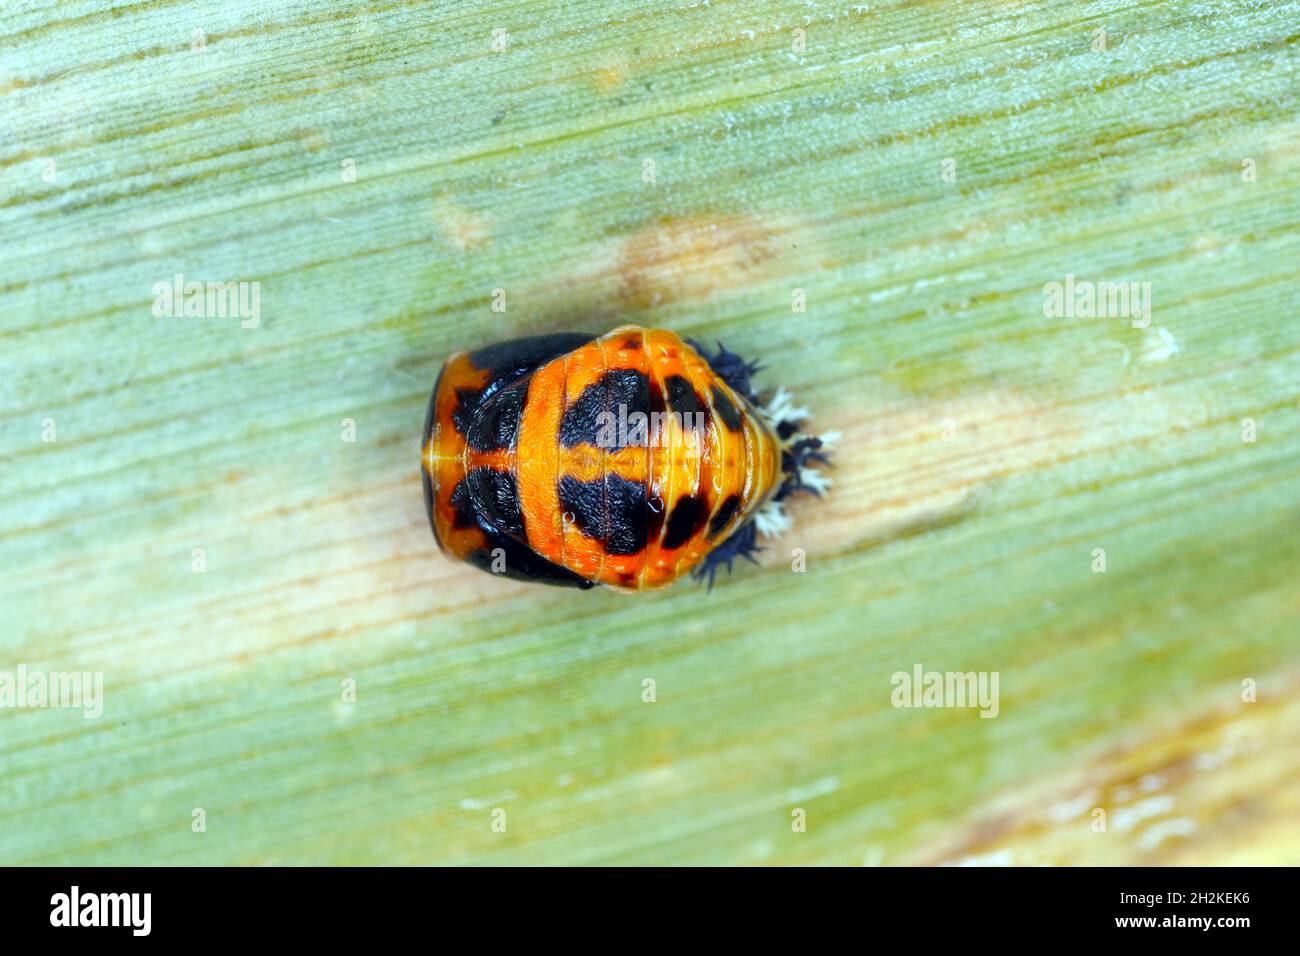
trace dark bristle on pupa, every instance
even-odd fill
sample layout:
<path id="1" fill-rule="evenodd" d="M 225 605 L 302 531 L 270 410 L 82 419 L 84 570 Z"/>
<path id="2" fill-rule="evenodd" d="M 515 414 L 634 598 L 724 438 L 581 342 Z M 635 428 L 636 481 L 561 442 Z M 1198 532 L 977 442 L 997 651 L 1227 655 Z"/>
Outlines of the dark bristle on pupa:
<path id="1" fill-rule="evenodd" d="M 711 353 L 697 340 L 686 338 L 686 343 L 706 360 L 712 370 L 720 377 L 735 391 L 756 404 L 759 398 L 753 388 L 751 378 L 763 368 L 757 361 L 747 362 L 741 356 L 726 349 L 721 342 L 715 342 L 718 349 L 716 353 Z"/>
<path id="2" fill-rule="evenodd" d="M 782 452 L 782 468 L 787 477 L 774 496 L 775 500 L 780 501 L 797 492 L 806 492 L 820 498 L 822 492 L 818 487 L 805 483 L 802 470 L 809 462 L 831 466 L 828 454 L 820 450 L 823 446 L 822 440 L 815 436 L 803 436 L 792 443 Z"/>
<path id="3" fill-rule="evenodd" d="M 707 588 L 711 591 L 718 568 L 725 563 L 729 573 L 733 572 L 733 562 L 738 557 L 744 558 L 752 563 L 758 564 L 753 555 L 765 549 L 756 544 L 757 530 L 755 523 L 751 520 L 737 530 L 721 544 L 708 553 L 692 572 L 692 576 L 698 581 L 707 579 Z"/>
<path id="4" fill-rule="evenodd" d="M 800 434 L 800 413 L 785 418 L 778 414 L 769 418 L 783 444 L 782 469 L 786 477 L 771 499 L 776 505 L 794 494 L 804 492 L 820 497 L 827 482 L 809 479 L 808 465 L 815 464 L 830 465 L 826 447 L 832 436 L 820 437 Z M 717 351 L 711 352 L 695 339 L 685 339 L 686 343 L 705 359 L 713 371 L 733 389 L 766 413 L 751 379 L 763 368 L 758 361 L 748 362 L 716 341 Z M 754 555 L 764 549 L 757 544 L 758 522 L 750 520 L 709 553 L 692 573 L 696 580 L 706 580 L 710 591 L 719 568 L 725 564 L 729 574 L 737 557 L 757 563 Z M 790 409 L 787 393 L 779 392 L 776 407 Z M 783 395 L 787 403 L 780 404 Z"/>

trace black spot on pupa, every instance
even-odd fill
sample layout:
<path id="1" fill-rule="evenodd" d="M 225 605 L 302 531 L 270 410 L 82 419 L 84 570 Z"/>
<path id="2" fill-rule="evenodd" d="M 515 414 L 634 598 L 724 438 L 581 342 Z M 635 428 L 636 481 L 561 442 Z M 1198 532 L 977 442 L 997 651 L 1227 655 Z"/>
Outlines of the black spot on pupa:
<path id="1" fill-rule="evenodd" d="M 714 384 L 711 388 L 713 404 L 719 416 L 729 431 L 736 432 L 741 431 L 741 420 L 739 412 L 729 398 Z"/>
<path id="2" fill-rule="evenodd" d="M 667 393 L 667 406 L 680 416 L 680 425 L 685 431 L 695 430 L 701 438 L 709 423 L 710 417 L 708 405 L 687 379 L 681 376 L 671 376 L 664 380 L 664 386 Z"/>
<path id="3" fill-rule="evenodd" d="M 562 445 L 572 447 L 585 443 L 593 445 L 597 445 L 597 436 L 602 414 L 608 411 L 607 396 L 602 379 L 584 390 L 575 402 L 564 411 L 559 430 L 559 438 Z"/>
<path id="4" fill-rule="evenodd" d="M 672 410 L 680 413 L 695 412 L 700 408 L 701 403 L 690 381 L 682 376 L 674 375 L 665 379 L 668 407 Z"/>
<path id="5" fill-rule="evenodd" d="M 573 524 L 584 536 L 600 541 L 611 554 L 628 555 L 637 553 L 644 548 L 646 540 L 647 512 L 644 483 L 630 481 L 615 473 L 610 473 L 602 480 L 583 482 L 570 476 L 562 476 L 558 486 L 559 502 L 564 511 L 573 516 Z"/>
<path id="6" fill-rule="evenodd" d="M 710 521 L 708 535 L 711 540 L 725 529 L 740 506 L 740 495 L 733 494 L 725 500 L 717 512 Z"/>
<path id="7" fill-rule="evenodd" d="M 453 425 L 460 434 L 465 435 L 473 425 L 475 412 L 482 396 L 483 389 L 458 388 L 455 390 L 457 401 L 456 406 L 452 412 Z"/>
<path id="8" fill-rule="evenodd" d="M 625 405 L 628 413 L 636 412 L 647 413 L 649 404 L 649 391 L 647 375 L 637 369 L 613 369 L 603 377 L 610 397 L 610 409 L 617 414 L 620 405 Z"/>
<path id="9" fill-rule="evenodd" d="M 559 503 L 566 515 L 571 515 L 573 524 L 581 534 L 593 539 L 603 540 L 607 533 L 604 484 L 601 480 L 585 482 L 566 475 L 561 477 L 557 487 Z"/>
<path id="10" fill-rule="evenodd" d="M 690 381 L 681 376 L 671 376 L 665 380 L 668 408 L 683 415 L 683 423 L 688 427 L 692 424 L 706 424 L 708 416 L 708 405 L 695 390 Z"/>
<path id="11" fill-rule="evenodd" d="M 503 389 L 484 402 L 475 410 L 465 434 L 468 446 L 476 450 L 485 451 L 513 448 L 517 442 L 519 423 L 527 393 L 526 379 L 525 384 Z"/>
<path id="12" fill-rule="evenodd" d="M 499 387 L 544 364 L 591 341 L 593 336 L 580 333 L 557 333 L 548 335 L 525 337 L 498 343 L 475 351 L 469 357 L 474 366 L 489 372 L 489 388 Z"/>
<path id="13" fill-rule="evenodd" d="M 609 533 L 605 546 L 611 554 L 630 555 L 638 553 L 647 546 L 648 510 L 646 496 L 646 484 L 630 481 L 615 473 L 610 473 L 605 477 L 608 496 Z"/>
<path id="14" fill-rule="evenodd" d="M 455 513 L 453 525 L 455 529 L 466 529 L 476 527 L 477 521 L 473 505 L 466 480 L 462 479 L 455 486 L 450 497 L 450 501 Z"/>
<path id="15" fill-rule="evenodd" d="M 663 548 L 670 549 L 682 546 L 697 532 L 707 518 L 709 510 L 707 499 L 700 496 L 687 496 L 678 500 L 669 518 L 663 541 Z"/>
<path id="16" fill-rule="evenodd" d="M 523 520 L 516 483 L 513 475 L 492 468 L 484 467 L 471 470 L 465 478 L 480 523 L 511 537 L 523 540 L 525 536 Z"/>
<path id="17" fill-rule="evenodd" d="M 457 388 L 458 404 L 452 416 L 455 427 L 465 435 L 475 420 L 477 409 L 499 392 L 529 373 L 550 361 L 591 341 L 591 336 L 579 333 L 558 333 L 550 335 L 527 337 L 495 344 L 473 352 L 469 357 L 471 364 L 487 373 L 487 382 L 481 389 Z"/>
<path id="18" fill-rule="evenodd" d="M 645 374 L 635 369 L 612 369 L 585 389 L 565 411 L 560 424 L 559 439 L 563 446 L 572 447 L 586 443 L 615 452 L 629 444 L 637 443 L 634 423 L 628 420 L 635 413 L 645 414 L 649 403 L 649 384 Z M 622 430 L 618 427 L 621 421 L 627 423 Z"/>
<path id="19" fill-rule="evenodd" d="M 467 562 L 483 570 L 509 578 L 559 586 L 569 586 L 587 590 L 595 585 L 574 572 L 550 561 L 514 539 L 488 529 L 484 531 L 488 540 L 485 548 L 472 552 L 466 557 Z M 500 548 L 500 555 L 495 553 Z"/>

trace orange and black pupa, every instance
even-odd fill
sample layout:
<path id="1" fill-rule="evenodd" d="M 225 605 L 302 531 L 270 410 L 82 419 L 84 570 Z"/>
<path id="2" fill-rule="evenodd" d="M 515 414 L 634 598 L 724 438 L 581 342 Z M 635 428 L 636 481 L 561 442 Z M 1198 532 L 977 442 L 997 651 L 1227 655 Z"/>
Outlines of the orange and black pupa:
<path id="1" fill-rule="evenodd" d="M 666 330 L 622 326 L 599 338 L 571 332 L 516 339 L 448 357 L 433 391 L 423 435 L 422 465 L 426 503 L 435 537 L 445 553 L 493 573 L 550 584 L 638 591 L 662 588 L 689 571 L 712 582 L 718 567 L 758 551 L 756 535 L 777 535 L 789 526 L 781 502 L 798 491 L 821 494 L 829 485 L 814 466 L 826 463 L 825 449 L 837 435 L 805 436 L 799 427 L 808 412 L 795 408 L 782 389 L 764 407 L 750 382 L 758 367 L 720 346 L 715 354 Z"/>

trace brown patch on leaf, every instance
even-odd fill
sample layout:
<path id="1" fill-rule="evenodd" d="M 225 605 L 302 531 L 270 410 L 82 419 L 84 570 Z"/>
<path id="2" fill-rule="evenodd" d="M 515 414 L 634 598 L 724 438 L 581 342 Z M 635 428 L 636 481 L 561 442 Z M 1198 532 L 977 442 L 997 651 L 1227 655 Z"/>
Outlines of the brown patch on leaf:
<path id="1" fill-rule="evenodd" d="M 330 137 L 328 131 L 320 128 L 306 128 L 298 131 L 297 138 L 308 151 L 314 154 L 321 153 L 330 146 Z"/>
<path id="2" fill-rule="evenodd" d="M 461 252 L 468 251 L 479 247 L 489 241 L 491 233 L 490 224 L 486 216 L 476 211 L 463 208 L 448 197 L 444 196 L 437 199 L 433 208 L 433 215 L 440 237 L 449 245 Z"/>
<path id="3" fill-rule="evenodd" d="M 785 254 L 797 246 L 792 237 L 793 230 L 750 216 L 734 215 L 667 220 L 647 227 L 627 238 L 619 248 L 617 269 L 623 298 L 633 307 L 644 308 L 667 302 L 705 298 L 716 293 L 748 285 L 787 271 L 794 256 Z"/>
<path id="4" fill-rule="evenodd" d="M 1240 702 L 1236 689 L 1229 684 L 1217 704 L 1175 725 L 1159 727 L 1125 747 L 1100 754 L 1085 765 L 999 797 L 920 850 L 898 861 L 905 864 L 1114 865 L 1158 866 L 1296 864 L 1300 854 L 1278 848 L 1300 846 L 1300 779 L 1294 774 L 1294 756 L 1300 746 L 1300 698 L 1296 693 L 1298 677 L 1292 674 L 1287 685 L 1270 687 L 1255 703 Z"/>
<path id="5" fill-rule="evenodd" d="M 604 95 L 608 95 L 621 86 L 628 76 L 628 66 L 624 63 L 618 62 L 603 65 L 594 71 L 594 80 L 597 91 Z"/>
<path id="6" fill-rule="evenodd" d="M 539 325 L 533 328 L 599 328 L 609 322 L 629 320 L 629 314 L 672 303 L 691 302 L 753 289 L 767 283 L 786 284 L 821 267 L 816 255 L 817 241 L 810 228 L 801 222 L 744 214 L 670 218 L 658 221 L 629 232 L 597 241 L 573 256 L 571 269 L 520 293 L 518 299 L 553 317 L 554 326 Z M 770 291 L 774 302 L 789 302 L 789 288 Z M 636 317 L 641 324 L 656 325 L 654 317 Z M 561 223 L 561 228 L 570 229 L 573 223 Z"/>
<path id="7" fill-rule="evenodd" d="M 1053 465 L 1077 439 L 1081 426 L 1068 411 L 1016 391 L 996 389 L 944 398 L 898 398 L 867 408 L 856 406 L 848 419 L 818 413 L 811 422 L 817 432 L 836 430 L 842 434 L 833 451 L 833 469 L 824 473 L 835 482 L 826 502 L 796 497 L 790 512 L 801 532 L 817 540 L 819 549 L 842 550 L 910 535 L 954 522 L 979 505 L 984 490 L 1000 479 Z"/>

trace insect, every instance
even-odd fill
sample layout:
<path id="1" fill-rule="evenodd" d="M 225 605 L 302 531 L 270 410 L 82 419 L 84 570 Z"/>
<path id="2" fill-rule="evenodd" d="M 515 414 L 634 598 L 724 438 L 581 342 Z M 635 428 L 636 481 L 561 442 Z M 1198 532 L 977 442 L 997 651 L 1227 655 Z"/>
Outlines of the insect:
<path id="1" fill-rule="evenodd" d="M 781 389 L 764 408 L 750 382 L 759 367 L 720 346 L 714 354 L 670 331 L 626 325 L 601 336 L 561 333 L 505 341 L 476 351 L 454 353 L 446 361 L 432 393 L 423 436 L 422 465 L 425 500 L 434 534 L 443 552 L 481 568 L 515 578 L 586 588 L 601 584 L 624 592 L 663 588 L 688 571 L 712 584 L 718 567 L 759 551 L 756 536 L 778 534 L 790 525 L 781 503 L 797 491 L 821 494 L 830 484 L 816 469 L 837 434 L 803 435 L 798 424 L 809 415 Z"/>

